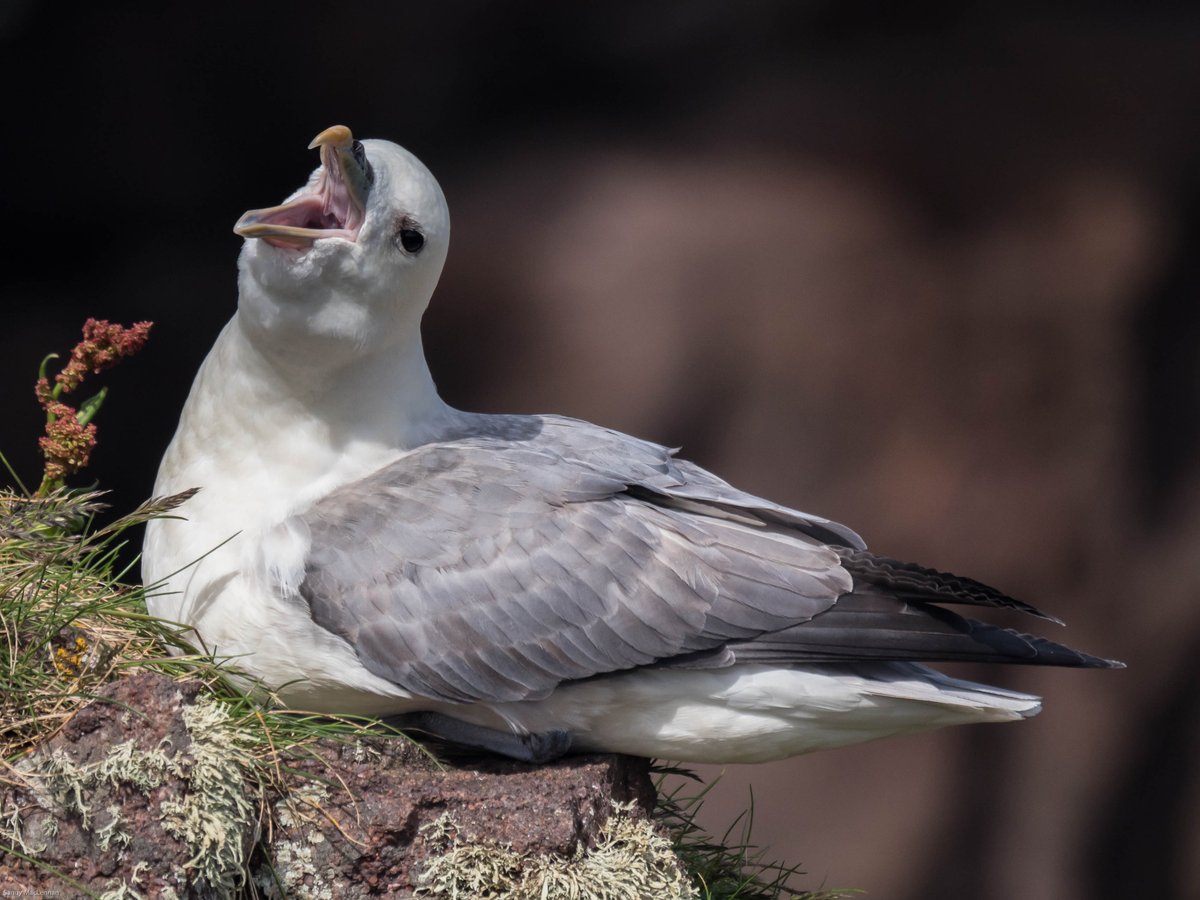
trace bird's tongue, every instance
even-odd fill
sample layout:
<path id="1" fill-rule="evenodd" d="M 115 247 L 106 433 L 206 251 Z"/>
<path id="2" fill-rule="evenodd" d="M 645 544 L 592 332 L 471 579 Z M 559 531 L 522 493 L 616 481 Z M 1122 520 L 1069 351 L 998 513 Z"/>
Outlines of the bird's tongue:
<path id="1" fill-rule="evenodd" d="M 370 171 L 364 157 L 355 153 L 355 142 L 349 128 L 334 125 L 317 136 L 309 148 L 320 147 L 322 170 L 314 187 L 288 202 L 278 206 L 247 211 L 234 226 L 235 233 L 247 238 L 260 238 L 275 246 L 306 250 L 319 238 L 340 238 L 352 242 L 356 240 L 365 216 L 365 197 L 370 181 Z"/>

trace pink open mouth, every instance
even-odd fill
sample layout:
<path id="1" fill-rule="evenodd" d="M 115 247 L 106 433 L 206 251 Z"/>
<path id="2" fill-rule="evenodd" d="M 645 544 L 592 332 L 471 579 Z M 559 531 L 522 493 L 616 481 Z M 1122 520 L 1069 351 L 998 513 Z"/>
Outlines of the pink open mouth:
<path id="1" fill-rule="evenodd" d="M 277 247 L 303 250 L 312 247 L 315 241 L 327 238 L 339 238 L 352 242 L 356 241 L 365 217 L 365 199 L 371 180 L 371 171 L 360 144 L 345 126 L 333 126 L 317 136 L 309 147 L 320 147 L 322 169 L 315 185 L 291 201 L 275 207 L 248 211 L 239 219 L 234 228 L 235 233 L 247 238 L 260 238 Z"/>

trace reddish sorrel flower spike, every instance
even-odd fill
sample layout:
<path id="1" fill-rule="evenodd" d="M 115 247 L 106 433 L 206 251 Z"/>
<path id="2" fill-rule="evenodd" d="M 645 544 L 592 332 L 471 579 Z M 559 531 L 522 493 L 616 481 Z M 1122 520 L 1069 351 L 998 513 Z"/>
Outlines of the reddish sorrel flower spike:
<path id="1" fill-rule="evenodd" d="M 140 350 L 148 338 L 152 323 L 148 321 L 139 322 L 128 328 L 102 320 L 88 318 L 83 327 L 83 340 L 73 349 L 70 361 L 56 377 L 57 384 L 61 386 L 63 392 L 71 392 L 82 382 L 88 372 L 97 374 Z"/>
<path id="2" fill-rule="evenodd" d="M 82 403 L 78 410 L 62 401 L 61 396 L 77 389 L 89 373 L 97 374 L 140 350 L 148 338 L 152 323 L 145 320 L 128 327 L 90 318 L 83 325 L 83 340 L 73 349 L 70 361 L 54 378 L 55 384 L 51 386 L 45 371 L 47 362 L 58 357 L 53 353 L 43 360 L 35 392 L 39 403 L 46 412 L 46 433 L 39 441 L 45 461 L 43 480 L 38 492 L 42 495 L 63 484 L 66 477 L 79 471 L 87 465 L 96 442 L 96 426 L 91 422 L 107 394 L 106 388 Z"/>

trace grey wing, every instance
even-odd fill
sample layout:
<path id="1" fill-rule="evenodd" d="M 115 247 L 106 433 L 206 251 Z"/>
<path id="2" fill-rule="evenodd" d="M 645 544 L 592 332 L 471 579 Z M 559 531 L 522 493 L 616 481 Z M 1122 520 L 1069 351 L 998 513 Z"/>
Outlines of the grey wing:
<path id="1" fill-rule="evenodd" d="M 804 533 L 805 516 L 783 528 L 750 513 L 751 500 L 713 477 L 708 491 L 662 447 L 570 420 L 546 418 L 534 436 L 516 441 L 485 433 L 429 445 L 321 500 L 301 515 L 311 543 L 299 592 L 317 623 L 348 640 L 368 669 L 418 695 L 450 701 L 507 701 L 544 697 L 560 683 L 672 659 L 722 654 L 724 645 L 806 622 L 831 607 L 852 585 L 835 547 Z M 834 535 L 825 521 L 813 518 L 808 526 L 820 536 Z"/>
<path id="2" fill-rule="evenodd" d="M 676 451 L 578 420 L 554 416 L 541 417 L 547 439 L 571 450 L 573 459 L 604 472 L 618 480 L 629 480 L 631 491 L 661 505 L 710 517 L 739 518 L 758 527 L 773 525 L 800 532 L 819 541 L 864 551 L 867 545 L 856 532 L 838 522 L 786 507 L 738 489 L 692 462 L 674 457 Z"/>
<path id="3" fill-rule="evenodd" d="M 664 448 L 575 420 L 547 417 L 478 417 L 483 427 L 419 449 L 367 478 L 333 492 L 302 514 L 299 525 L 311 542 L 298 592 L 317 624 L 348 640 L 367 669 L 417 695 L 448 701 L 511 701 L 544 697 L 560 683 L 648 665 L 707 667 L 737 663 L 797 664 L 857 660 L 967 660 L 1104 667 L 1114 664 L 1036 637 L 959 616 L 941 604 L 999 607 L 1043 615 L 981 583 L 868 553 L 857 535 L 843 526 L 741 492 Z"/>

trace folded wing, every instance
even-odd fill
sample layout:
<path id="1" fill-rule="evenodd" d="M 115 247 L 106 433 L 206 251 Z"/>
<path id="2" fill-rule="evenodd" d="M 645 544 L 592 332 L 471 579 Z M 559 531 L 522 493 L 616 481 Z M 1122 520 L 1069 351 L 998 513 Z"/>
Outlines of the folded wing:
<path id="1" fill-rule="evenodd" d="M 779 664 L 866 659 L 974 659 L 1094 666 L 1105 662 L 1040 639 L 964 619 L 936 605 L 947 602 L 1030 608 L 975 582 L 870 555 L 854 531 L 749 495 L 654 444 L 574 420 L 551 417 L 476 417 L 464 433 L 419 448 L 378 472 L 328 495 L 298 516 L 311 539 L 299 595 L 318 624 L 348 640 L 367 669 L 418 695 L 446 701 L 510 701 L 543 698 L 561 683 L 648 665 L 714 666 L 761 661 Z"/>

